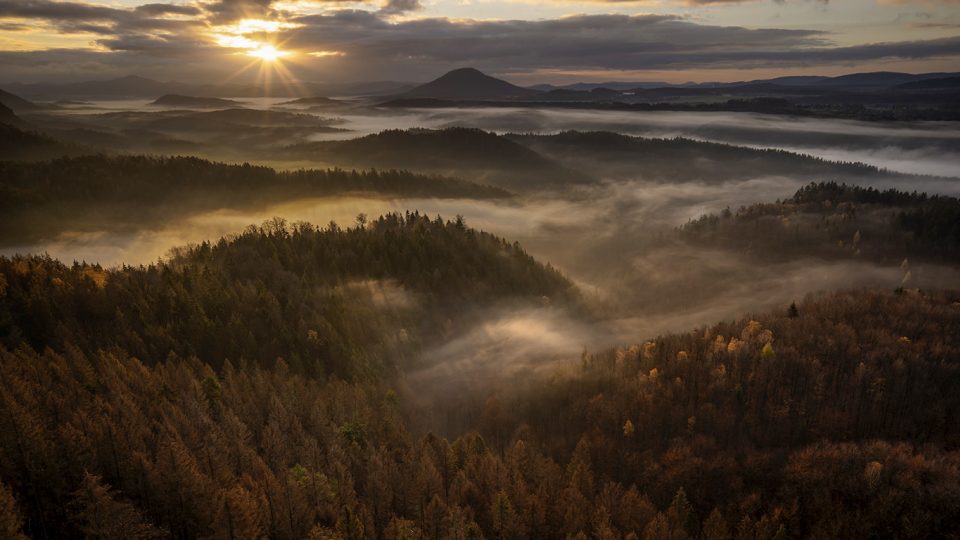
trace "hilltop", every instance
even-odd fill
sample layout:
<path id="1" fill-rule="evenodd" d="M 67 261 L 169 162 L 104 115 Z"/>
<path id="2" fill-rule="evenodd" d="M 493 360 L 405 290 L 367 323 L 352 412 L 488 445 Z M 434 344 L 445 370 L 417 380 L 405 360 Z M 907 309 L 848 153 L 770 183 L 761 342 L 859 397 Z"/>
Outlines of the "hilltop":
<path id="1" fill-rule="evenodd" d="M 437 130 L 416 129 L 402 130 L 390 130 L 350 140 L 311 142 L 288 147 L 282 154 L 289 159 L 312 159 L 343 166 L 370 166 L 440 172 L 446 174 L 453 174 L 516 190 L 559 186 L 566 184 L 588 182 L 589 176 L 563 166 L 518 143 L 492 133 L 470 128 L 448 128 Z"/>
<path id="2" fill-rule="evenodd" d="M 904 272 L 910 270 L 906 258 L 939 262 L 960 260 L 960 200 L 954 197 L 902 191 L 894 189 L 881 190 L 834 182 L 809 183 L 790 198 L 772 203 L 759 203 L 715 214 L 707 214 L 682 226 L 681 235 L 685 240 L 707 246 L 724 246 L 764 260 L 785 260 L 815 256 L 825 258 L 861 258 L 896 264 L 904 260 Z"/>
<path id="3" fill-rule="evenodd" d="M 214 108 L 237 107 L 242 107 L 242 103 L 236 101 L 219 98 L 207 97 L 188 96 L 176 94 L 166 94 L 149 103 L 154 106 L 200 108 Z"/>
<path id="4" fill-rule="evenodd" d="M 0 342 L 12 348 L 23 342 L 37 350 L 78 348 L 88 354 L 110 349 L 123 350 L 152 365 L 162 362 L 172 353 L 184 357 L 194 356 L 219 369 L 226 361 L 249 362 L 269 368 L 281 356 L 300 373 L 318 377 L 333 375 L 350 380 L 381 376 L 396 369 L 417 350 L 418 344 L 439 337 L 441 325 L 464 318 L 469 310 L 501 300 L 541 302 L 545 297 L 560 301 L 574 297 L 573 285 L 555 270 L 536 261 L 519 247 L 492 235 L 467 228 L 462 220 L 446 221 L 409 213 L 387 215 L 368 222 L 362 215 L 354 226 L 342 228 L 334 223 L 322 229 L 303 222 L 290 226 L 278 218 L 230 238 L 177 250 L 171 260 L 153 265 L 106 270 L 92 264 L 67 266 L 45 257 L 0 258 L 0 276 L 4 293 L 0 298 Z M 141 306 L 133 311 L 123 306 Z"/>
<path id="5" fill-rule="evenodd" d="M 394 97 L 400 99 L 426 98 L 458 100 L 493 99 L 508 99 L 530 97 L 541 93 L 536 90 L 517 86 L 498 78 L 492 77 L 472 68 L 461 68 L 449 72 L 434 80 L 416 87 Z"/>

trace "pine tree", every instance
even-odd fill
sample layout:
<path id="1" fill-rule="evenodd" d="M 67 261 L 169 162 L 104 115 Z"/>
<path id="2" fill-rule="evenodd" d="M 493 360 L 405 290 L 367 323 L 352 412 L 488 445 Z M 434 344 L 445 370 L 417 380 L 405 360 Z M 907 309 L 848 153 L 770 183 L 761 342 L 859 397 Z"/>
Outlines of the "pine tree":
<path id="1" fill-rule="evenodd" d="M 12 493 L 1 481 L 0 483 L 0 538 L 12 540 L 28 540 L 21 530 L 23 519 L 20 514 L 17 502 Z"/>
<path id="2" fill-rule="evenodd" d="M 672 530 L 682 530 L 689 538 L 698 538 L 700 533 L 699 528 L 699 521 L 694 508 L 687 498 L 684 488 L 680 487 L 677 491 L 673 500 L 666 514 Z"/>
<path id="3" fill-rule="evenodd" d="M 88 473 L 84 476 L 81 486 L 74 494 L 75 521 L 78 527 L 87 537 L 100 538 L 159 538 L 165 536 L 151 524 L 147 522 L 137 509 L 129 503 L 117 500 L 109 485 L 102 484 L 99 477 Z"/>
<path id="4" fill-rule="evenodd" d="M 719 510 L 715 508 L 710 514 L 703 524 L 702 537 L 703 540 L 731 540 L 731 534 L 728 525 Z"/>

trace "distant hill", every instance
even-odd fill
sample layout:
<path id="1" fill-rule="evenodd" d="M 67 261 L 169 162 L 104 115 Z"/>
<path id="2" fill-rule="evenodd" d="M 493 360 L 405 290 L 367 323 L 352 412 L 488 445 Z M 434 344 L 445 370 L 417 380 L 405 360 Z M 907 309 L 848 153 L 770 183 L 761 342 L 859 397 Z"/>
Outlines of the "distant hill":
<path id="1" fill-rule="evenodd" d="M 865 164 L 833 162 L 814 157 L 776 149 L 757 149 L 681 138 L 665 139 L 636 137 L 609 132 L 589 132 L 569 131 L 553 135 L 524 135 L 510 134 L 505 137 L 563 165 L 587 172 L 597 177 L 624 180 L 639 179 L 657 181 L 680 182 L 701 181 L 720 182 L 729 180 L 752 178 L 762 175 L 803 175 L 812 176 L 827 175 L 843 178 L 871 178 L 888 176 L 886 172 Z"/>
<path id="2" fill-rule="evenodd" d="M 871 73 L 856 73 L 833 77 L 813 75 L 787 76 L 773 78 L 730 82 L 708 82 L 675 84 L 664 82 L 635 82 L 613 81 L 598 83 L 585 82 L 562 85 L 539 84 L 528 87 L 543 92 L 554 90 L 566 90 L 586 92 L 599 88 L 607 88 L 623 92 L 639 90 L 682 88 L 690 90 L 691 94 L 699 91 L 718 90 L 759 85 L 774 85 L 782 87 L 840 87 L 844 86 L 867 87 L 886 87 L 930 79 L 950 77 L 958 75 L 953 73 L 935 73 L 915 74 L 892 72 L 875 72 Z"/>
<path id="3" fill-rule="evenodd" d="M 768 83 L 786 86 L 805 86 L 818 83 L 830 79 L 830 77 L 822 76 L 785 76 L 776 78 L 750 81 L 750 83 Z"/>
<path id="4" fill-rule="evenodd" d="M 513 99 L 540 95 L 539 91 L 514 85 L 506 81 L 489 76 L 473 68 L 463 68 L 448 72 L 439 78 L 397 96 L 406 99 L 412 98 L 461 99 Z"/>
<path id="5" fill-rule="evenodd" d="M 930 79 L 947 77 L 957 75 L 953 73 L 938 73 L 916 74 L 893 72 L 872 72 L 868 73 L 857 73 L 834 77 L 827 79 L 816 84 L 820 86 L 839 86 L 862 87 L 887 87 Z"/>
<path id="6" fill-rule="evenodd" d="M 600 88 L 605 88 L 622 91 L 626 91 L 638 88 L 655 88 L 673 86 L 669 83 L 665 82 L 650 82 L 638 81 L 634 82 L 622 81 L 608 81 L 597 83 L 583 82 L 561 85 L 539 84 L 528 87 L 528 88 L 544 92 L 555 90 L 569 90 L 589 92 L 589 91 Z"/>
<path id="7" fill-rule="evenodd" d="M 936 90 L 960 88 L 960 76 L 948 77 L 943 78 L 927 79 L 900 84 L 893 87 L 894 90 Z"/>
<path id="8" fill-rule="evenodd" d="M 30 131 L 12 124 L 7 111 L 0 110 L 0 160 L 28 161 L 33 160 L 44 160 L 69 155 L 76 155 L 85 151 L 84 147 L 69 145 L 41 133 Z M 7 194 L 0 193 L 0 199 L 6 198 Z"/>
<path id="9" fill-rule="evenodd" d="M 188 113 L 181 116 L 165 117 L 149 123 L 149 127 L 159 129 L 220 129 L 232 124 L 247 126 L 270 127 L 287 127 L 291 126 L 308 127 L 325 127 L 329 125 L 330 120 L 313 115 L 270 110 L 262 110 L 237 108 Z"/>
<path id="10" fill-rule="evenodd" d="M 796 192 L 792 198 L 772 203 L 757 203 L 732 212 L 705 215 L 684 225 L 681 229 L 682 238 L 690 242 L 714 247 L 724 246 L 767 261 L 816 257 L 828 259 L 845 258 L 869 259 L 897 265 L 907 257 L 912 260 L 957 262 L 960 256 L 960 200 L 953 197 L 887 189 L 882 191 L 873 188 L 829 182 L 809 184 Z M 908 262 L 904 267 L 905 273 L 909 268 Z"/>
<path id="11" fill-rule="evenodd" d="M 69 152 L 79 153 L 80 147 L 67 147 L 41 135 L 27 133 L 0 123 L 0 211 L 4 224 L 0 229 L 0 242 L 20 242 L 53 237 L 65 230 L 137 229 L 199 212 L 222 208 L 244 208 L 254 205 L 305 198 L 361 193 L 375 196 L 490 199 L 510 197 L 511 193 L 494 187 L 438 175 L 421 175 L 403 171 L 369 171 L 317 170 L 280 171 L 260 166 L 224 164 L 191 157 L 153 157 L 134 155 L 87 155 L 50 160 Z M 17 163 L 3 159 L 23 159 L 27 152 L 43 153 L 44 161 Z"/>
<path id="12" fill-rule="evenodd" d="M 567 167 L 562 166 L 530 149 L 506 138 L 477 129 L 459 128 L 448 128 L 441 130 L 412 129 L 408 130 L 389 130 L 352 140 L 312 142 L 296 145 L 287 149 L 284 156 L 290 159 L 310 159 L 343 166 L 391 168 L 431 171 L 460 176 L 512 189 L 522 189 L 591 181 L 590 177 Z"/>
<path id="13" fill-rule="evenodd" d="M 14 112 L 21 112 L 38 110 L 41 107 L 36 104 L 4 90 L 0 90 L 0 103 Z"/>
<path id="14" fill-rule="evenodd" d="M 232 107 L 242 107 L 242 103 L 236 101 L 219 98 L 188 96 L 176 94 L 169 94 L 159 97 L 150 104 L 156 106 L 179 107 L 213 108 Z"/>
<path id="15" fill-rule="evenodd" d="M 345 106 L 342 101 L 320 96 L 310 97 L 297 99 L 280 103 L 280 105 L 291 105 L 306 106 L 328 108 L 335 108 Z"/>

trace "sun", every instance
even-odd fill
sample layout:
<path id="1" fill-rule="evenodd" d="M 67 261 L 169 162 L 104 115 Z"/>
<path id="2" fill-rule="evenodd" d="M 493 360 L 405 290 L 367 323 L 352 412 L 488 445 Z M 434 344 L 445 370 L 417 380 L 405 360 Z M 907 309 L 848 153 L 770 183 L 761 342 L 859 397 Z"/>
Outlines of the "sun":
<path id="1" fill-rule="evenodd" d="M 262 44 L 246 52 L 247 55 L 260 59 L 265 62 L 274 62 L 288 55 L 288 52 L 279 50 L 274 46 L 270 44 Z"/>

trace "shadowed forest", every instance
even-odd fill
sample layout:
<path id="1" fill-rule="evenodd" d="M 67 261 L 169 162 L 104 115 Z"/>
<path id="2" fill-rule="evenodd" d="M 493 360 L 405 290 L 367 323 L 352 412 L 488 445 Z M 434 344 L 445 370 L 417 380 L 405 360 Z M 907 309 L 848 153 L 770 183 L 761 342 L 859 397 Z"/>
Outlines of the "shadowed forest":
<path id="1" fill-rule="evenodd" d="M 255 98 L 169 91 L 135 99 L 36 100 L 0 92 L 0 531 L 1 538 L 413 540 L 424 539 L 770 540 L 856 538 L 960 538 L 960 156 L 949 81 L 920 79 L 871 89 L 792 88 L 738 86 L 625 90 L 519 88 L 502 81 L 449 90 L 442 79 L 392 95 Z M 480 86 L 521 93 L 496 99 L 473 96 Z M 920 94 L 934 96 L 936 106 L 920 107 Z"/>

